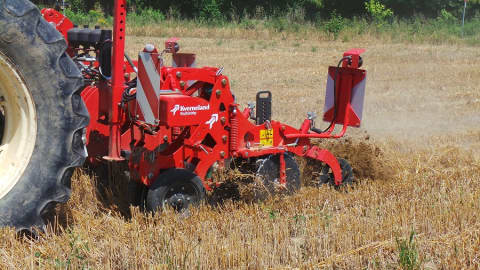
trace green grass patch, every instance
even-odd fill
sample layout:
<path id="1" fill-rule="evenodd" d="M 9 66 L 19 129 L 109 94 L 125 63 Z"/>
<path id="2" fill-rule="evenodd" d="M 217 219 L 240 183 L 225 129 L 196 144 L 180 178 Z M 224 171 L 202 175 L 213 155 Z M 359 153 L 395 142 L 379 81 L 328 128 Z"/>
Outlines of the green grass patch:
<path id="1" fill-rule="evenodd" d="M 419 263 L 419 257 L 414 237 L 416 232 L 412 231 L 408 239 L 396 240 L 397 244 L 397 248 L 399 253 L 399 257 L 398 262 L 400 266 L 403 270 L 414 270 L 419 269 L 420 264 Z"/>

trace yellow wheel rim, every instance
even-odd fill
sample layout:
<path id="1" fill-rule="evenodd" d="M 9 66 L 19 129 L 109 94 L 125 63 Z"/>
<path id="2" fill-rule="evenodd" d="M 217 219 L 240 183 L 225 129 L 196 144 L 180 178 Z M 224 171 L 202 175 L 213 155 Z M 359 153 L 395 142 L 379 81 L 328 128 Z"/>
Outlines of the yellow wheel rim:
<path id="1" fill-rule="evenodd" d="M 35 144 L 37 129 L 35 105 L 32 97 L 22 78 L 14 66 L 4 54 L 0 53 L 0 113 L 4 119 L 4 123 L 0 123 L 0 132 L 3 131 L 0 135 L 0 199 L 4 197 L 18 182 L 25 170 L 29 162 L 33 152 Z"/>

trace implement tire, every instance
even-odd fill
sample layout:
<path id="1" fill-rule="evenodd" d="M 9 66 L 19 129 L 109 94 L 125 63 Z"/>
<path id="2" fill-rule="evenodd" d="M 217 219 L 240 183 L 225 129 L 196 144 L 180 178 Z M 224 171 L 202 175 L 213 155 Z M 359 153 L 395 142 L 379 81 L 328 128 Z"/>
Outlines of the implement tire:
<path id="1" fill-rule="evenodd" d="M 15 227 L 17 231 L 35 228 L 44 229 L 45 224 L 42 216 L 45 210 L 56 203 L 66 202 L 70 196 L 71 177 L 75 167 L 81 166 L 86 158 L 85 137 L 85 128 L 89 122 L 88 112 L 80 95 L 83 84 L 82 76 L 75 64 L 65 52 L 67 45 L 62 35 L 50 24 L 42 18 L 37 7 L 27 0 L 0 0 L 0 115 L 1 120 L 0 149 L 0 227 L 7 226 Z"/>
<path id="2" fill-rule="evenodd" d="M 177 211 L 180 212 L 188 211 L 190 207 L 199 205 L 206 198 L 206 191 L 201 179 L 193 173 L 187 170 L 172 168 L 174 169 L 169 169 L 159 175 L 157 179 L 149 189 L 146 198 L 146 210 L 153 213 L 162 211 L 167 207 L 171 207 Z"/>

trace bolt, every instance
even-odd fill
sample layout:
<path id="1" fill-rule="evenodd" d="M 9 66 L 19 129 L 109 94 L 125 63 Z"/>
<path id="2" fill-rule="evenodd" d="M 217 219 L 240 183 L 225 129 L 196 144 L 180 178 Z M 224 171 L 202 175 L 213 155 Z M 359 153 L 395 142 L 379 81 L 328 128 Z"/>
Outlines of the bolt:
<path id="1" fill-rule="evenodd" d="M 220 152 L 220 157 L 223 158 L 225 157 L 225 152 L 223 151 Z"/>
<path id="2" fill-rule="evenodd" d="M 151 44 L 146 44 L 145 49 L 145 51 L 150 53 L 154 51 L 155 50 L 155 46 Z"/>
<path id="3" fill-rule="evenodd" d="M 168 141 L 168 136 L 166 135 L 164 135 L 163 139 L 165 142 Z"/>
<path id="4" fill-rule="evenodd" d="M 221 117 L 221 119 L 220 120 L 222 125 L 225 125 L 226 121 L 226 118 L 225 117 Z"/>
<path id="5" fill-rule="evenodd" d="M 138 115 L 136 115 L 136 119 L 139 119 L 141 117 Z"/>
<path id="6" fill-rule="evenodd" d="M 225 135 L 221 137 L 223 138 L 222 139 L 223 143 L 226 143 L 227 141 L 227 136 Z"/>
<path id="7" fill-rule="evenodd" d="M 149 180 L 152 180 L 154 176 L 154 174 L 153 173 L 149 173 L 147 177 L 148 177 Z"/>
<path id="8" fill-rule="evenodd" d="M 179 71 L 177 71 L 176 75 L 179 80 L 182 76 L 182 73 Z"/>
<path id="9" fill-rule="evenodd" d="M 216 90 L 216 95 L 218 99 L 221 95 L 221 90 Z"/>
<path id="10" fill-rule="evenodd" d="M 180 81 L 180 84 L 181 88 L 184 88 L 186 83 L 184 81 Z"/>
<path id="11" fill-rule="evenodd" d="M 222 79 L 221 83 L 223 87 L 225 87 L 227 83 L 227 81 L 224 77 L 224 79 Z"/>

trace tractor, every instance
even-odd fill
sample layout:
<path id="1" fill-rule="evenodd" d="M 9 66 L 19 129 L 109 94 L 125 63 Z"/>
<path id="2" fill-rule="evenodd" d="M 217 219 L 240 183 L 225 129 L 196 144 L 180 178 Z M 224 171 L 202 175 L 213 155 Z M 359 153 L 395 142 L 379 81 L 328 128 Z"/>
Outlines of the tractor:
<path id="1" fill-rule="evenodd" d="M 366 71 L 361 69 L 363 48 L 346 51 L 336 66 L 329 67 L 323 120 L 329 123 L 325 130 L 315 127 L 316 114 L 311 112 L 297 128 L 272 119 L 272 92 L 258 91 L 255 101 L 242 108 L 236 101 L 227 76 L 223 74 L 223 68 L 211 67 L 196 67 L 196 54 L 180 52 L 179 38 L 171 38 L 159 47 L 148 43 L 133 61 L 125 52 L 126 17 L 127 9 L 126 0 L 115 0 L 113 29 L 78 27 L 56 9 L 39 9 L 27 0 L 2 0 L 0 4 L 0 226 L 11 226 L 19 230 L 44 227 L 43 212 L 51 206 L 68 200 L 71 192 L 70 179 L 76 167 L 82 166 L 86 159 L 89 166 L 127 164 L 129 179 L 141 187 L 137 194 L 145 210 L 153 212 L 170 207 L 182 212 L 204 200 L 208 191 L 215 190 L 219 184 L 213 172 L 232 168 L 232 164 L 241 161 L 249 164 L 252 172 L 269 191 L 282 190 L 292 194 L 302 186 L 296 157 L 305 157 L 322 165 L 317 182 L 340 186 L 353 182 L 352 168 L 346 160 L 338 159 L 327 150 L 312 144 L 312 139 L 336 139 L 344 136 L 349 126 L 359 127 L 361 123 L 366 81 Z M 171 55 L 172 64 L 165 63 L 166 53 Z"/>

